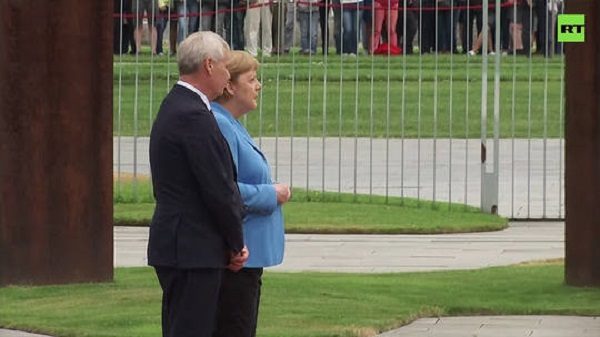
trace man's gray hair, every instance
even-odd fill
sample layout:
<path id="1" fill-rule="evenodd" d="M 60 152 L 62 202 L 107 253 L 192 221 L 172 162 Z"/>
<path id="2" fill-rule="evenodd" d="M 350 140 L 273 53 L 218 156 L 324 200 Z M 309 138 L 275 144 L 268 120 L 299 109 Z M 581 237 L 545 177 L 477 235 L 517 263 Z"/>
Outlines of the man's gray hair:
<path id="1" fill-rule="evenodd" d="M 195 72 L 205 59 L 210 58 L 216 61 L 220 61 L 230 49 L 226 41 L 219 35 L 211 31 L 202 31 L 200 32 L 196 32 L 188 36 L 180 45 L 178 49 L 178 66 L 180 75 L 187 75 Z"/>

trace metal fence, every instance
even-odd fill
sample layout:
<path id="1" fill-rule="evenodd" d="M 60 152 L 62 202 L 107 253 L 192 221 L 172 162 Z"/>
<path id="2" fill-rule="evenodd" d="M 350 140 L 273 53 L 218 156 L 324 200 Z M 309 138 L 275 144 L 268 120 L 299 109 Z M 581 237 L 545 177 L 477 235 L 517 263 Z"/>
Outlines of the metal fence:
<path id="1" fill-rule="evenodd" d="M 375 35 L 377 19 L 380 3 L 311 1 L 246 4 L 246 8 L 212 2 L 213 9 L 186 12 L 169 7 L 155 22 L 170 17 L 170 29 L 195 17 L 205 20 L 212 17 L 212 28 L 221 33 L 235 46 L 240 34 L 234 26 L 234 15 L 254 9 L 273 12 L 260 20 L 272 20 L 271 42 L 250 50 L 261 61 L 260 78 L 263 86 L 259 108 L 244 117 L 244 123 L 269 158 L 275 179 L 308 190 L 414 198 L 425 201 L 471 205 L 512 218 L 564 218 L 564 59 L 561 46 L 554 42 L 554 21 L 561 10 L 560 1 L 520 1 L 400 1 L 397 8 L 389 0 L 386 7 L 397 11 L 400 22 L 395 26 L 399 43 L 392 43 L 393 32 L 384 33 L 378 50 L 370 39 Z M 133 56 L 126 53 L 127 22 L 136 21 L 136 14 L 127 14 L 123 0 L 119 0 L 115 17 L 114 100 L 114 167 L 118 194 L 121 184 L 132 179 L 136 182 L 149 175 L 148 136 L 152 120 L 163 97 L 177 79 L 176 62 L 166 36 L 178 37 L 166 31 L 162 57 L 156 49 L 153 54 L 146 42 Z M 308 32 L 293 17 L 305 16 L 298 21 L 304 24 L 318 18 L 320 8 L 327 18 L 316 42 L 307 42 L 297 35 Z M 355 33 L 354 39 L 344 35 L 346 28 Z M 355 29 L 347 28 L 343 21 L 347 17 Z M 413 38 L 409 32 L 413 27 L 417 32 Z M 396 56 L 395 45 L 403 52 Z M 189 0 L 178 3 L 186 8 Z"/>

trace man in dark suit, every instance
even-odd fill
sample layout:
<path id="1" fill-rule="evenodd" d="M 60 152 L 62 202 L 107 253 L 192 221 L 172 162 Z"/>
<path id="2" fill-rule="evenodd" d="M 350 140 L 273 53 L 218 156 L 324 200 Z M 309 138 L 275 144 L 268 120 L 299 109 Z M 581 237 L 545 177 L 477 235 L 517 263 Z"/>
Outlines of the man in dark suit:
<path id="1" fill-rule="evenodd" d="M 222 271 L 227 267 L 233 270 L 239 270 L 248 258 L 248 252 L 243 242 L 242 225 L 243 207 L 236 181 L 236 175 L 229 148 L 219 129 L 208 102 L 221 95 L 230 77 L 226 64 L 229 57 L 229 46 L 220 36 L 212 32 L 199 32 L 191 35 L 181 43 L 178 53 L 178 63 L 180 79 L 163 101 L 151 131 L 150 142 L 150 161 L 156 208 L 151 224 L 148 251 L 148 263 L 155 268 L 163 292 L 162 311 L 163 337 L 211 337 L 215 317 Z"/>

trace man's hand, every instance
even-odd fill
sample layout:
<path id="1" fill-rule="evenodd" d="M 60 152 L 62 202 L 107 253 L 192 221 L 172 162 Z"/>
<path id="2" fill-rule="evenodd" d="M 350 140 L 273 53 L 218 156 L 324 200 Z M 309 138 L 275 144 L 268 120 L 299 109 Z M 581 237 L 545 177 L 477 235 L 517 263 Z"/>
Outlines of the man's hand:
<path id="1" fill-rule="evenodd" d="M 249 256 L 249 252 L 246 246 L 244 246 L 242 250 L 238 253 L 231 252 L 230 256 L 230 260 L 229 264 L 226 269 L 228 269 L 235 272 L 239 271 L 244 265 L 247 261 Z"/>
<path id="2" fill-rule="evenodd" d="M 275 189 L 277 198 L 277 203 L 279 204 L 283 204 L 290 200 L 291 195 L 291 191 L 288 185 L 276 183 L 277 184 L 274 184 Z"/>

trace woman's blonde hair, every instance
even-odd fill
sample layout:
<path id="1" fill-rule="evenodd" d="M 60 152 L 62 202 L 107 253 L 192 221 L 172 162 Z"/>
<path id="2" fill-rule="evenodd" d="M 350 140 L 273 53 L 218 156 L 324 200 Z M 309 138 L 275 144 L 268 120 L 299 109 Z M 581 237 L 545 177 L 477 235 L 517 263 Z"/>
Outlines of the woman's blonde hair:
<path id="1" fill-rule="evenodd" d="M 240 75 L 253 70 L 258 70 L 260 64 L 252 55 L 245 51 L 234 50 L 229 52 L 229 59 L 226 66 L 230 74 L 230 81 L 233 82 L 237 81 Z M 223 101 L 232 97 L 225 89 L 222 95 L 215 100 L 219 101 Z"/>

